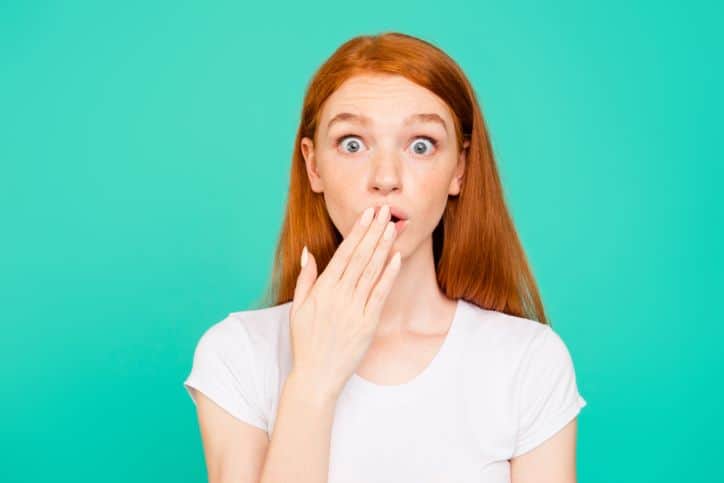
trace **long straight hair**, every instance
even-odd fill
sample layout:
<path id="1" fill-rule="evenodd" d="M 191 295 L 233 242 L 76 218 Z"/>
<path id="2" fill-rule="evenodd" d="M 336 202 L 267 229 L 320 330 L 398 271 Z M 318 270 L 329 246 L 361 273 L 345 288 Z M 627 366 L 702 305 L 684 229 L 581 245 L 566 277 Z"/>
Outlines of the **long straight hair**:
<path id="1" fill-rule="evenodd" d="M 284 219 L 275 253 L 272 272 L 261 306 L 278 305 L 292 300 L 300 267 L 299 260 L 304 244 L 313 253 L 318 264 L 318 274 L 322 272 L 343 239 L 328 215 L 322 194 L 311 190 L 301 150 L 301 138 L 314 138 L 323 102 L 347 79 L 357 74 L 387 74 L 400 75 L 429 90 L 445 101 L 453 114 L 458 145 L 462 150 L 463 140 L 469 140 L 466 166 L 459 195 L 449 198 L 440 222 L 433 231 L 433 253 L 439 287 L 446 296 L 453 299 L 461 298 L 482 308 L 498 311 L 548 324 L 538 290 L 506 204 L 487 129 L 473 88 L 460 67 L 444 52 L 427 41 L 400 32 L 387 32 L 376 35 L 358 36 L 345 42 L 319 67 L 307 87 L 292 156 L 289 191 Z"/>

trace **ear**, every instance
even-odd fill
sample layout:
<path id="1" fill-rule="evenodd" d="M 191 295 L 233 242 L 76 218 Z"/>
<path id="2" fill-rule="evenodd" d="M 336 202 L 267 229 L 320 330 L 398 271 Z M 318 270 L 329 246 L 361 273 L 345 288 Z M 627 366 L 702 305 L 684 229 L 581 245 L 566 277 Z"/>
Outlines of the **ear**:
<path id="1" fill-rule="evenodd" d="M 467 158 L 468 148 L 470 144 L 469 140 L 464 140 L 463 147 L 459 155 L 454 177 L 451 181 L 449 189 L 449 195 L 459 195 L 462 185 L 462 181 L 465 171 Z"/>
<path id="2" fill-rule="evenodd" d="M 313 140 L 307 137 L 303 137 L 300 143 L 303 158 L 304 158 L 307 175 L 312 189 L 314 192 L 319 193 L 323 192 L 323 183 L 318 171 L 318 167 L 316 163 Z"/>

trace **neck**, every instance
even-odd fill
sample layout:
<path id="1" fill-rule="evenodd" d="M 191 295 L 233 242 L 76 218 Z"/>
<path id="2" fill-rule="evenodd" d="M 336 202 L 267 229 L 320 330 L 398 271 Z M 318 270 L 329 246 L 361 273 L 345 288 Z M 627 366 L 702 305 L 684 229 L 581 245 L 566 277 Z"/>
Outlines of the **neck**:
<path id="1" fill-rule="evenodd" d="M 407 332 L 412 333 L 433 335 L 446 333 L 448 328 L 448 316 L 450 311 L 454 309 L 455 302 L 444 295 L 440 289 L 437 280 L 432 247 L 432 237 L 430 236 L 413 251 L 403 258 L 401 266 L 383 306 L 376 334 L 381 337 L 400 335 Z M 394 254 L 394 245 L 389 257 Z"/>

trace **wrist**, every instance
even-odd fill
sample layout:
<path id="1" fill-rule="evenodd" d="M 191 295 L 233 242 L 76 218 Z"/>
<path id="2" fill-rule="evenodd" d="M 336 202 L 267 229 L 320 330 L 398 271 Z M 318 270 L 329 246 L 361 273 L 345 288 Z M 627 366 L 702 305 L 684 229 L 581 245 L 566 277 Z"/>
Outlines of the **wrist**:
<path id="1" fill-rule="evenodd" d="M 318 406 L 332 406 L 336 404 L 339 392 L 325 384 L 321 383 L 316 379 L 310 375 L 298 371 L 292 370 L 286 380 L 284 386 L 284 390 L 290 392 L 294 398 Z"/>

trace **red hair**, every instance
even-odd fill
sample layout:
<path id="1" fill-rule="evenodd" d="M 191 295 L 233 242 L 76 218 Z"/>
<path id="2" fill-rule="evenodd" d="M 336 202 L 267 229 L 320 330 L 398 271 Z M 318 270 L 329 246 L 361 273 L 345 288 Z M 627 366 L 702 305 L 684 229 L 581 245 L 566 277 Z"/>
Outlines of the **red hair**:
<path id="1" fill-rule="evenodd" d="M 275 254 L 271 281 L 262 305 L 276 305 L 292 301 L 300 266 L 300 254 L 305 244 L 314 255 L 321 274 L 343 238 L 328 215 L 322 194 L 313 192 L 309 183 L 300 144 L 303 137 L 314 139 L 323 102 L 347 79 L 358 74 L 385 74 L 400 75 L 433 92 L 445 102 L 453 114 L 458 147 L 462 150 L 463 140 L 470 140 L 460 194 L 449 198 L 441 220 L 433 232 L 433 253 L 439 287 L 450 299 L 462 298 L 480 307 L 534 320 L 548 325 L 536 284 L 507 208 L 487 129 L 474 90 L 459 66 L 439 48 L 419 38 L 396 32 L 387 32 L 376 35 L 355 37 L 342 44 L 316 72 L 307 87 L 292 157 L 289 191 L 285 215 Z"/>

